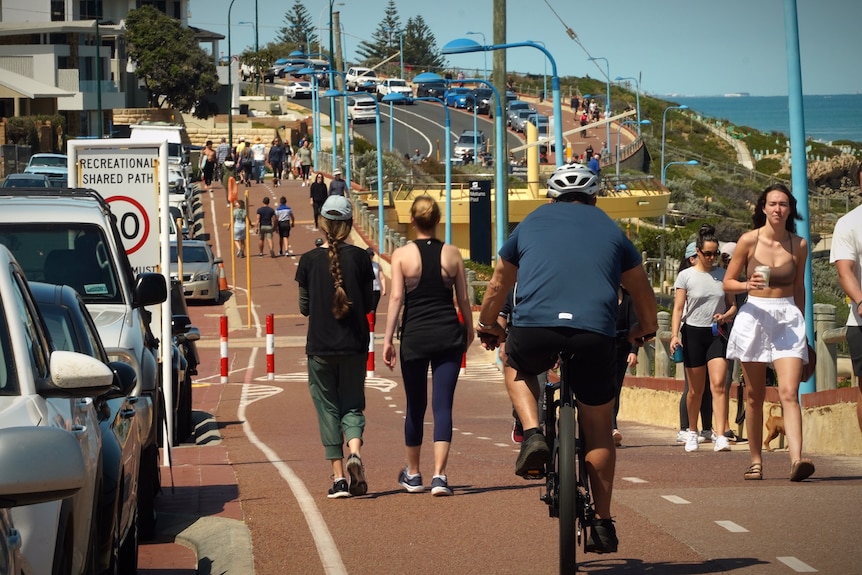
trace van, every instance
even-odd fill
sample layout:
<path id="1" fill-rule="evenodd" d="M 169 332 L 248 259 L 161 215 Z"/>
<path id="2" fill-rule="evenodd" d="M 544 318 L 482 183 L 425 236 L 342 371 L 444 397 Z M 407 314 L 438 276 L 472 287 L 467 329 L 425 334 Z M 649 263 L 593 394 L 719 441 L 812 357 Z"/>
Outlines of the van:
<path id="1" fill-rule="evenodd" d="M 143 123 L 131 125 L 130 141 L 137 142 L 159 142 L 166 141 L 168 145 L 169 164 L 180 166 L 187 180 L 191 174 L 189 156 L 186 150 L 190 142 L 184 125 L 180 125 L 163 122 L 143 122 Z"/>

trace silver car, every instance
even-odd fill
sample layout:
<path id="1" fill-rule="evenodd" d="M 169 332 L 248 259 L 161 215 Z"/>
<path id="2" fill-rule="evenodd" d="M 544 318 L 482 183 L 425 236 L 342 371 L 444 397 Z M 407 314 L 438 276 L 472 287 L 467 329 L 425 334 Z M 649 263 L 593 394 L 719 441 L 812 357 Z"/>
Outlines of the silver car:
<path id="1" fill-rule="evenodd" d="M 215 258 L 208 243 L 201 240 L 184 240 L 182 244 L 182 279 L 183 293 L 186 300 L 207 300 L 218 304 L 221 299 L 219 285 L 220 264 L 223 262 L 222 258 Z M 170 242 L 170 276 L 173 281 L 179 278 L 179 263 L 177 242 Z"/>

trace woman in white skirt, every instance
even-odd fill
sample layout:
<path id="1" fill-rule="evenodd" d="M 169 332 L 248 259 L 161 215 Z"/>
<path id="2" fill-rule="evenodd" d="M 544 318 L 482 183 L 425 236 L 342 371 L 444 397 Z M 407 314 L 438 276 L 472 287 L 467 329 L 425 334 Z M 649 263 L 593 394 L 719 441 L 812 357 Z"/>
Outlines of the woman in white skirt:
<path id="1" fill-rule="evenodd" d="M 802 459 L 802 424 L 798 393 L 804 364 L 808 364 L 808 354 L 805 323 L 803 313 L 805 301 L 804 273 L 808 251 L 807 241 L 795 234 L 795 221 L 800 218 L 796 200 L 784 185 L 774 183 L 759 196 L 752 218 L 754 229 L 740 236 L 723 282 L 725 293 L 748 293 L 748 298 L 738 312 L 727 346 L 727 358 L 741 360 L 746 387 L 746 418 L 751 464 L 744 474 L 746 480 L 762 480 L 762 453 L 763 408 L 767 364 L 772 363 L 776 374 L 791 462 L 790 481 L 802 481 L 814 473 L 814 466 L 810 459 Z M 761 266 L 769 267 L 765 273 Z"/>

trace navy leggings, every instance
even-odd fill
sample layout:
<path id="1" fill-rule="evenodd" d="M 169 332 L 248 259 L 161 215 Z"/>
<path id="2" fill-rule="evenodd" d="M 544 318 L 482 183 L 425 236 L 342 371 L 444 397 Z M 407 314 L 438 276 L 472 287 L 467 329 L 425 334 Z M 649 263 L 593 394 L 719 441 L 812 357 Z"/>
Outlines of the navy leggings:
<path id="1" fill-rule="evenodd" d="M 432 408 L 434 423 L 434 441 L 452 442 L 452 410 L 455 390 L 461 363 L 461 351 L 452 354 L 431 359 L 420 359 L 401 362 L 402 376 L 407 400 L 405 424 L 405 444 L 409 447 L 420 446 L 423 440 L 424 418 L 428 403 L 427 390 L 427 371 L 430 363 L 432 374 Z"/>

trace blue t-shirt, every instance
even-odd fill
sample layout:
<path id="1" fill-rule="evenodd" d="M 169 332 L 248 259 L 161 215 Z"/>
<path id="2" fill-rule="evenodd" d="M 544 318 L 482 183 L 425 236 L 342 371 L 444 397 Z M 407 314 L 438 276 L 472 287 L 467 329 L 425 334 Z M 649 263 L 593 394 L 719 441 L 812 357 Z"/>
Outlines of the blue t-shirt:
<path id="1" fill-rule="evenodd" d="M 618 304 L 617 291 L 622 273 L 642 264 L 640 254 L 616 223 L 597 207 L 576 203 L 560 202 L 541 206 L 528 215 L 516 228 L 500 249 L 500 257 L 518 267 L 517 287 L 511 325 L 529 327 L 547 327 L 554 326 L 576 328 L 615 337 Z"/>

